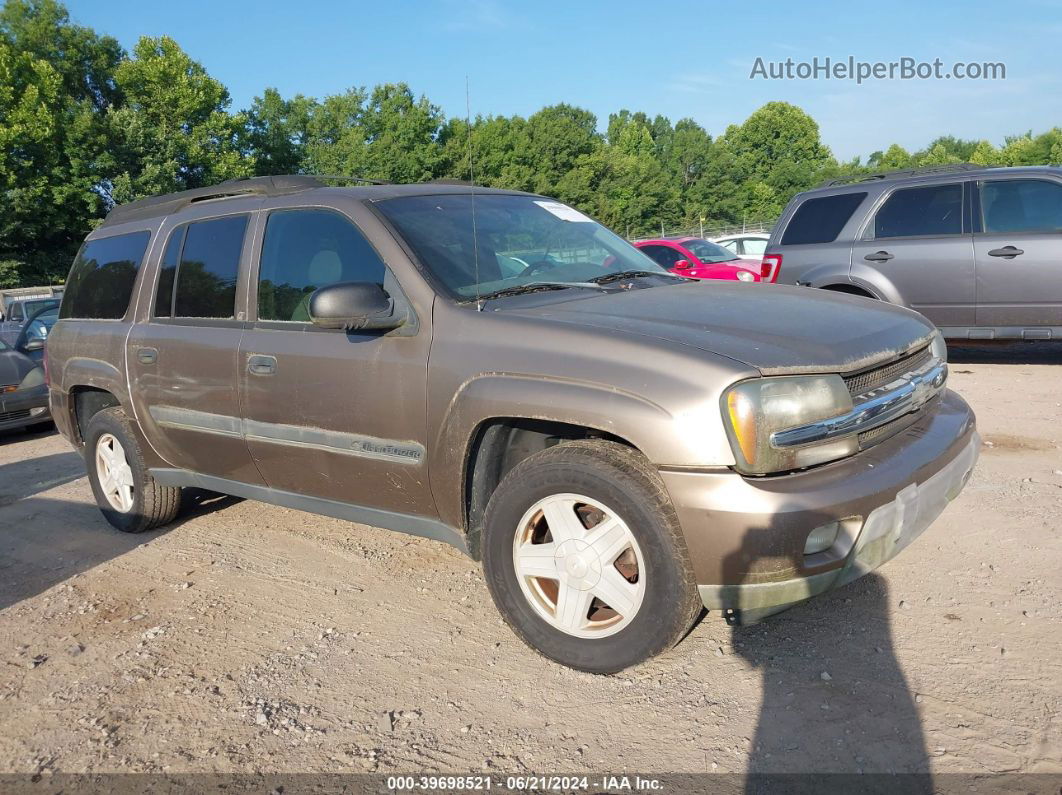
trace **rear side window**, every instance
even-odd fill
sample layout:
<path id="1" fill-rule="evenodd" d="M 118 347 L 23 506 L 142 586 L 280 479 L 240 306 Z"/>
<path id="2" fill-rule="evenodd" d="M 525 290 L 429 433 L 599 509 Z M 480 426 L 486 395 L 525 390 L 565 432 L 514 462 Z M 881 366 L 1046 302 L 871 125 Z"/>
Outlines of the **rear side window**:
<path id="1" fill-rule="evenodd" d="M 901 189 L 894 192 L 877 213 L 874 224 L 875 238 L 956 235 L 962 233 L 963 186 L 959 183 L 942 185 Z"/>
<path id="2" fill-rule="evenodd" d="M 97 319 L 121 319 L 128 309 L 136 275 L 144 256 L 150 236 L 149 232 L 143 231 L 89 241 L 84 244 L 76 257 L 69 276 L 60 309 L 60 318 Z"/>
<path id="3" fill-rule="evenodd" d="M 173 317 L 225 319 L 234 317 L 236 289 L 240 257 L 248 219 L 246 215 L 240 215 L 187 224 L 175 278 L 173 308 Z"/>
<path id="4" fill-rule="evenodd" d="M 178 264 L 187 226 L 180 226 L 172 232 L 161 263 L 155 299 L 154 312 L 155 317 L 171 317 L 173 305 L 173 289 Z"/>
<path id="5" fill-rule="evenodd" d="M 1062 185 L 1047 180 L 1015 180 L 1011 181 L 988 181 L 981 184 L 981 200 L 983 219 L 983 228 L 986 233 L 1051 232 L 1062 230 Z"/>
<path id="6" fill-rule="evenodd" d="M 789 245 L 827 243 L 834 241 L 851 217 L 855 210 L 868 195 L 864 192 L 848 193 L 809 199 L 800 205 L 789 222 L 783 235 L 781 245 Z"/>
<path id="7" fill-rule="evenodd" d="M 743 253 L 747 255 L 761 255 L 765 253 L 767 242 L 766 240 L 751 238 L 743 239 Z"/>
<path id="8" fill-rule="evenodd" d="M 262 320 L 309 322 L 309 297 L 317 288 L 341 282 L 367 282 L 383 285 L 386 267 L 376 252 L 352 222 L 337 213 L 323 210 L 286 210 L 271 212 L 267 221 L 260 263 L 258 299 L 258 317 Z"/>

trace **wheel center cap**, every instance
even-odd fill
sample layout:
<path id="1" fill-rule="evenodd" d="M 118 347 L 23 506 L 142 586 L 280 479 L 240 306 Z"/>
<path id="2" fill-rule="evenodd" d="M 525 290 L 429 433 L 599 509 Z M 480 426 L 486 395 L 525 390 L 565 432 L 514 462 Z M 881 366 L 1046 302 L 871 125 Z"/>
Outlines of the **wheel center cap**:
<path id="1" fill-rule="evenodd" d="M 557 569 L 569 587 L 582 591 L 588 590 L 597 585 L 601 576 L 601 565 L 598 556 L 585 542 L 577 540 L 570 540 L 563 543 L 558 547 L 555 557 Z"/>

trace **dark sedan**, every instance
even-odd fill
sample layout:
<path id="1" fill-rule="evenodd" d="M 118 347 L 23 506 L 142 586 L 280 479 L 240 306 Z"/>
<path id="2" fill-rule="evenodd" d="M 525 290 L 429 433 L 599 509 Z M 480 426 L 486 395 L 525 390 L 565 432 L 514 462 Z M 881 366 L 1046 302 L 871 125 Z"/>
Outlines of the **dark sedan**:
<path id="1" fill-rule="evenodd" d="M 0 341 L 0 430 L 25 427 L 49 421 L 48 392 L 43 369 L 27 355 Z"/>

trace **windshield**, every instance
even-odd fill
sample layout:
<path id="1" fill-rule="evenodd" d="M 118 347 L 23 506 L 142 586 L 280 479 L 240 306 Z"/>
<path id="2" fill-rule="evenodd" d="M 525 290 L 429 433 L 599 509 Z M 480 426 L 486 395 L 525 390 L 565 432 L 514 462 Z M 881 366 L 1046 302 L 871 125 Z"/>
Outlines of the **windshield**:
<path id="1" fill-rule="evenodd" d="M 593 279 L 619 272 L 642 271 L 669 276 L 668 272 L 617 235 L 576 210 L 558 202 L 531 196 L 496 194 L 476 194 L 474 200 L 469 193 L 393 198 L 375 205 L 396 228 L 420 260 L 447 289 L 459 299 L 468 299 L 511 288 L 540 282 L 586 284 Z"/>
<path id="2" fill-rule="evenodd" d="M 698 259 L 707 264 L 711 264 L 740 259 L 735 253 L 720 245 L 703 239 L 695 239 L 683 242 L 682 245 L 695 255 Z"/>

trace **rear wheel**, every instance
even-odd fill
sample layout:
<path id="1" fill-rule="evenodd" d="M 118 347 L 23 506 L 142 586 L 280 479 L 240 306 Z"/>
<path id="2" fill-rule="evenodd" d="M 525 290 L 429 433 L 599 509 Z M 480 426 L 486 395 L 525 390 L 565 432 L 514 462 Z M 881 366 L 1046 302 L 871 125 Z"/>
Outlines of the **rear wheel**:
<path id="1" fill-rule="evenodd" d="M 89 478 L 95 498 L 105 518 L 115 527 L 123 532 L 138 533 L 169 523 L 175 518 L 180 504 L 180 489 L 159 485 L 149 473 L 145 464 L 138 439 L 130 421 L 121 408 L 113 407 L 98 412 L 90 420 L 85 437 L 85 455 Z"/>
<path id="2" fill-rule="evenodd" d="M 484 565 L 489 589 L 504 618 L 523 640 L 546 656 L 565 665 L 596 673 L 612 673 L 636 664 L 674 645 L 688 631 L 701 609 L 687 553 L 670 500 L 656 473 L 638 453 L 616 443 L 593 440 L 562 443 L 525 459 L 507 474 L 487 505 L 484 535 Z"/>

